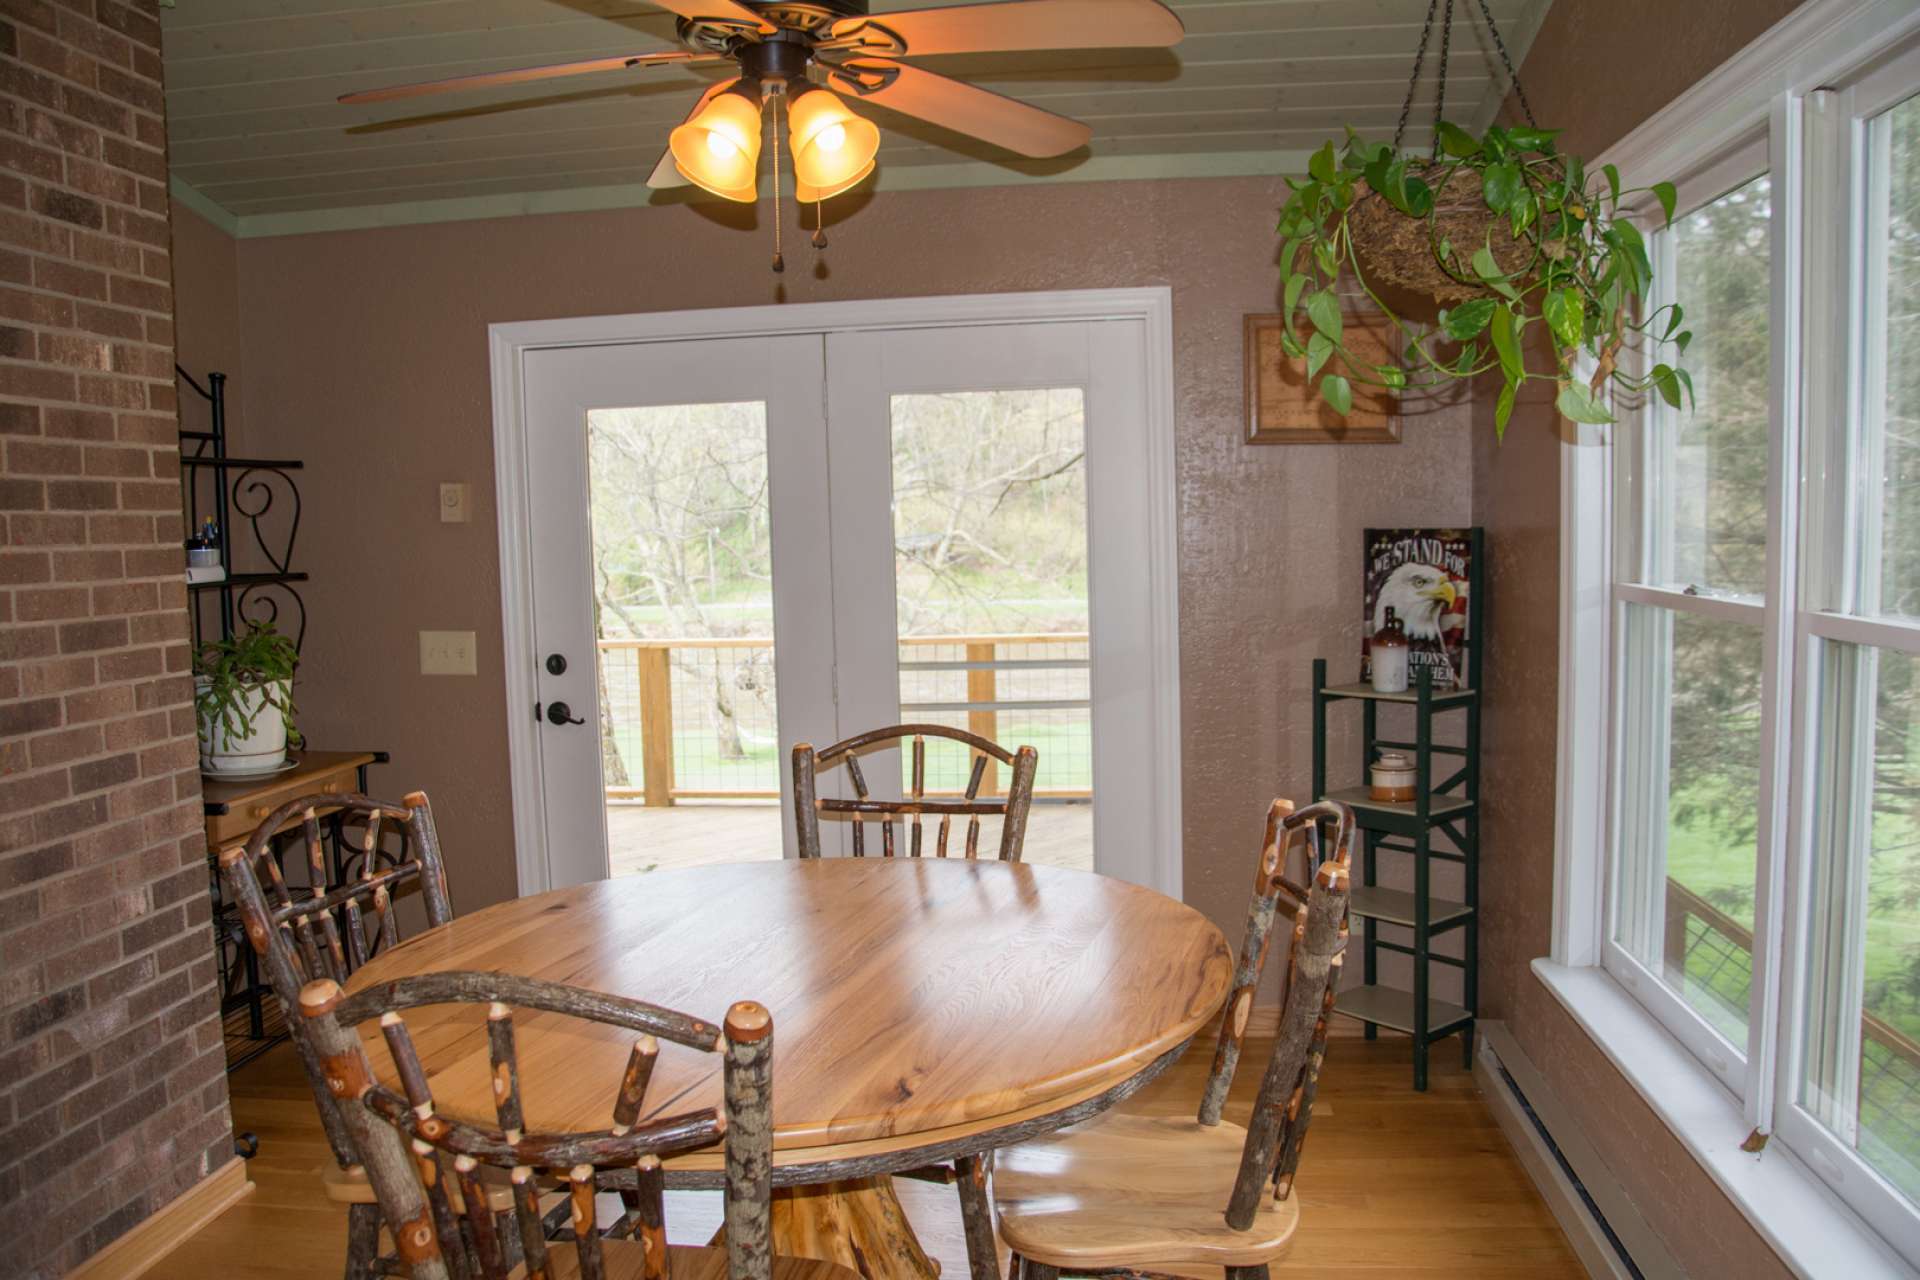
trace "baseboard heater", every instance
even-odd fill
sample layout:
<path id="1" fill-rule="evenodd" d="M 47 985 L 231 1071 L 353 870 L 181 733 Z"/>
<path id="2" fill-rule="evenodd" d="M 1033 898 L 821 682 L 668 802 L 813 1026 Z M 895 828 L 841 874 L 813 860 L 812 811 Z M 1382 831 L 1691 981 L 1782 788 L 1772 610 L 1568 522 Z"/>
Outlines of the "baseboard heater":
<path id="1" fill-rule="evenodd" d="M 1655 1235 L 1549 1087 L 1500 1022 L 1481 1022 L 1474 1071 L 1491 1111 L 1564 1231 L 1584 1267 L 1595 1280 L 1667 1280 L 1686 1276 L 1659 1238 Z"/>

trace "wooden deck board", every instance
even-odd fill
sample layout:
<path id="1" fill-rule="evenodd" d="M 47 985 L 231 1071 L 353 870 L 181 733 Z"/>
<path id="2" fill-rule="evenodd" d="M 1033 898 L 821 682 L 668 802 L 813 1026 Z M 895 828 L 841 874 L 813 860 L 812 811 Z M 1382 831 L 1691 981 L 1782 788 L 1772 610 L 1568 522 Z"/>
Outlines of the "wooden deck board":
<path id="1" fill-rule="evenodd" d="M 656 807 L 617 804 L 608 808 L 609 849 L 613 875 L 620 876 L 722 862 L 769 860 L 780 857 L 780 808 L 771 804 L 713 803 Z M 1030 812 L 1023 861 L 1078 869 L 1092 870 L 1092 807 L 1085 804 L 1036 804 Z M 983 822 L 981 849 L 997 849 L 998 822 Z M 957 850 L 963 841 L 957 832 L 950 847 Z M 877 828 L 869 834 L 874 848 L 878 847 Z M 934 824 L 929 824 L 926 837 L 931 845 Z"/>

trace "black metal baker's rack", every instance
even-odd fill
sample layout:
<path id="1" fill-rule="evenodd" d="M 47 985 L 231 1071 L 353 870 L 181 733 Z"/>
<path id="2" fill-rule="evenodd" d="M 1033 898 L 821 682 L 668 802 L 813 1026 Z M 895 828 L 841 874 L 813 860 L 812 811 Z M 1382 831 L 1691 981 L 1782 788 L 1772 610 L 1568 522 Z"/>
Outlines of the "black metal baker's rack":
<path id="1" fill-rule="evenodd" d="M 208 404 L 207 429 L 179 431 L 184 509 L 190 535 L 199 529 L 203 516 L 211 514 L 219 527 L 222 580 L 189 584 L 193 638 L 196 647 L 210 637 L 231 638 L 240 624 L 273 624 L 292 637 L 297 650 L 303 644 L 306 627 L 306 605 L 294 585 L 306 581 L 309 575 L 291 568 L 301 519 L 301 497 L 293 473 L 304 468 L 300 460 L 234 457 L 228 451 L 224 372 L 210 372 L 204 385 L 177 365 L 178 379 Z M 243 572 L 236 568 L 234 551 L 240 540 L 233 525 L 236 518 L 245 522 L 261 569 Z M 283 605 L 290 605 L 298 626 L 280 626 Z"/>
<path id="2" fill-rule="evenodd" d="M 179 430 L 183 514 L 190 534 L 198 531 L 203 515 L 211 514 L 219 527 L 220 580 L 187 583 L 194 648 L 214 637 L 230 639 L 241 624 L 279 624 L 284 601 L 299 620 L 291 634 L 297 649 L 305 641 L 306 605 L 294 586 L 309 576 L 292 568 L 302 501 L 292 473 L 303 469 L 302 461 L 235 457 L 228 452 L 225 372 L 209 372 L 204 384 L 176 364 L 176 377 L 208 406 L 205 430 Z M 246 943 L 235 906 L 226 899 L 215 859 L 217 850 L 208 849 L 208 865 L 223 1016 L 242 1008 L 248 1012 L 249 1038 L 257 1046 L 239 1057 L 229 1053 L 229 1070 L 243 1064 L 281 1038 L 266 1032 L 265 1011 L 270 989 L 262 982 L 254 953 Z M 238 541 L 231 524 L 236 516 L 247 523 L 261 570 L 237 571 L 233 551 Z M 333 831 L 337 859 L 338 831 Z"/>

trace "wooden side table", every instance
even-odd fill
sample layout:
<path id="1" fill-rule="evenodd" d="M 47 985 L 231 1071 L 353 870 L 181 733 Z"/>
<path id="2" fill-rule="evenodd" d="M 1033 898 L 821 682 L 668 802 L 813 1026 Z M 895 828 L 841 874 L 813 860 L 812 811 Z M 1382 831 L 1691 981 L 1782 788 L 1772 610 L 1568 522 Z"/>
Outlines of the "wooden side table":
<path id="1" fill-rule="evenodd" d="M 257 779 L 221 780 L 203 773 L 203 800 L 223 1016 L 237 1009 L 247 1009 L 247 1050 L 237 1053 L 229 1045 L 229 1071 L 251 1059 L 280 1037 L 267 1035 L 267 988 L 261 980 L 255 955 L 238 933 L 236 915 L 224 895 L 216 860 L 220 850 L 248 839 L 267 816 L 284 803 L 304 795 L 366 792 L 368 766 L 386 763 L 390 757 L 383 751 L 305 751 L 292 753 L 297 765 L 288 771 Z M 342 857 L 338 829 L 327 828 L 330 876 L 340 879 Z M 287 824 L 281 830 L 297 829 L 297 820 Z M 323 817 L 332 811 L 318 810 Z"/>

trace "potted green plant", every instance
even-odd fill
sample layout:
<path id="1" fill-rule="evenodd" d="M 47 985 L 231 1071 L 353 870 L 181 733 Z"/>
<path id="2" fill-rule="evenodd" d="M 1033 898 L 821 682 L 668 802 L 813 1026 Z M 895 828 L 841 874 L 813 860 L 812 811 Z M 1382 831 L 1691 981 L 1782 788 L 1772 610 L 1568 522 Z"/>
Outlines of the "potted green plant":
<path id="1" fill-rule="evenodd" d="M 1324 402 L 1345 416 L 1357 382 L 1397 390 L 1434 387 L 1499 369 L 1503 382 L 1495 410 L 1496 430 L 1504 434 L 1520 387 L 1531 379 L 1553 378 L 1559 411 L 1579 423 L 1610 423 L 1609 387 L 1633 393 L 1652 391 L 1677 408 L 1693 389 L 1684 368 L 1652 358 L 1651 348 L 1668 344 L 1679 358 L 1691 339 L 1678 304 L 1646 310 L 1653 272 L 1643 235 L 1627 214 L 1641 197 L 1670 224 L 1677 196 L 1671 182 L 1628 189 L 1612 164 L 1589 176 L 1582 159 L 1557 152 L 1554 129 L 1494 126 L 1477 136 L 1447 122 L 1436 122 L 1438 149 L 1431 159 L 1363 140 L 1350 129 L 1343 149 L 1329 142 L 1311 157 L 1307 178 L 1294 181 L 1279 223 L 1285 351 L 1304 363 Z M 1351 281 L 1401 332 L 1400 358 L 1384 365 L 1354 357 L 1344 340 L 1339 294 Z M 1433 323 L 1408 321 L 1384 294 L 1428 296 L 1441 304 Z M 1534 325 L 1544 326 L 1554 356 L 1551 368 L 1530 368 L 1525 351 Z M 1638 349 L 1642 358 L 1622 366 L 1628 348 Z"/>
<path id="2" fill-rule="evenodd" d="M 228 638 L 204 644 L 196 651 L 193 664 L 200 756 L 204 772 L 241 774 L 271 771 L 285 762 L 287 747 L 302 741 L 295 725 L 292 686 L 299 655 L 292 641 L 267 624 L 256 624 Z"/>

